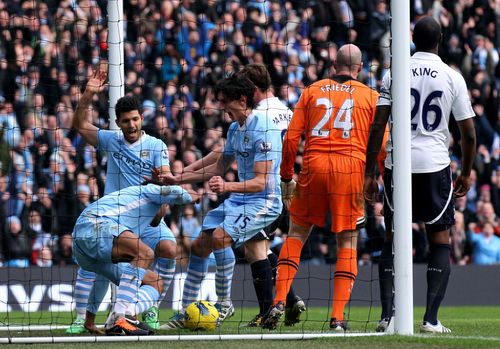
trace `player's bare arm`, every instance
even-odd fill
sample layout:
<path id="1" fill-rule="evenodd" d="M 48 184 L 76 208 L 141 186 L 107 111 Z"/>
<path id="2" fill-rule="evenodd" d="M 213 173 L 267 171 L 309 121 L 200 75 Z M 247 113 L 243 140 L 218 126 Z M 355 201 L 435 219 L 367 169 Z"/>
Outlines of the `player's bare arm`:
<path id="1" fill-rule="evenodd" d="M 255 177 L 249 180 L 241 182 L 225 182 L 221 176 L 216 176 L 212 177 L 209 181 L 209 185 L 211 190 L 217 193 L 256 193 L 264 191 L 266 183 L 267 178 L 267 174 L 271 172 L 273 161 L 261 161 L 255 163 L 254 167 Z"/>
<path id="2" fill-rule="evenodd" d="M 465 195 L 468 191 L 470 187 L 470 178 L 469 178 L 473 163 L 476 151 L 476 133 L 472 117 L 458 122 L 461 136 L 462 160 L 462 170 L 456 181 L 454 192 L 455 197 L 460 197 Z"/>
<path id="3" fill-rule="evenodd" d="M 222 156 L 223 147 L 221 146 L 216 146 L 211 152 L 201 159 L 199 159 L 193 163 L 188 166 L 184 168 L 184 172 L 191 172 L 213 164 L 218 160 L 218 158 Z"/>
<path id="4" fill-rule="evenodd" d="M 73 126 L 82 136 L 86 142 L 96 147 L 98 143 L 98 138 L 97 134 L 98 128 L 89 121 L 88 118 L 89 109 L 94 95 L 103 91 L 104 90 L 107 77 L 107 63 L 100 63 L 99 67 L 95 71 L 93 75 L 88 82 L 86 88 L 79 101 L 76 109 L 73 121 Z"/>
<path id="5" fill-rule="evenodd" d="M 192 183 L 204 182 L 209 180 L 214 176 L 222 176 L 226 168 L 234 161 L 234 156 L 223 155 L 219 156 L 213 164 L 205 166 L 192 172 L 185 172 L 179 175 L 174 176 L 170 175 L 165 175 L 159 176 L 163 183 L 169 185 L 176 185 Z"/>
<path id="6" fill-rule="evenodd" d="M 374 203 L 376 194 L 378 190 L 378 185 L 375 178 L 375 172 L 377 163 L 377 159 L 383 140 L 387 124 L 391 111 L 391 107 L 385 105 L 381 106 L 377 106 L 374 121 L 371 126 L 367 145 L 364 184 L 364 198 L 369 203 Z"/>
<path id="7" fill-rule="evenodd" d="M 158 226 L 163 218 L 168 212 L 168 205 L 166 204 L 161 206 L 158 212 L 153 219 L 151 223 L 151 226 Z M 170 167 L 168 166 L 161 166 L 161 167 L 152 171 L 152 175 L 154 180 L 158 181 L 158 179 L 161 175 L 165 175 L 166 176 L 170 174 L 171 174 Z"/>

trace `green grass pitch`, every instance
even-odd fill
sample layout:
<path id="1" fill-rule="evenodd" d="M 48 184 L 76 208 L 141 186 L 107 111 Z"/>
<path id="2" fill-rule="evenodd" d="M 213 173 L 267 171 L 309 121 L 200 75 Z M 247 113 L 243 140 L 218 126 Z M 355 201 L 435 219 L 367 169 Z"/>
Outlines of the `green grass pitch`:
<path id="1" fill-rule="evenodd" d="M 38 344 L 28 345 L 34 348 L 51 349 L 73 349 L 88 348 L 92 345 L 94 349 L 124 349 L 133 348 L 156 349 L 160 347 L 177 348 L 201 348 L 205 349 L 228 348 L 244 349 L 249 348 L 282 349 L 306 348 L 379 349 L 406 348 L 405 349 L 424 348 L 449 349 L 453 348 L 500 348 L 500 307 L 441 307 L 439 319 L 454 332 L 449 335 L 419 335 L 418 328 L 424 309 L 417 307 L 414 312 L 415 318 L 415 336 L 409 337 L 405 336 L 341 337 L 305 340 L 269 340 L 189 341 L 110 343 L 80 343 Z M 159 335 L 226 334 L 298 333 L 315 333 L 328 331 L 329 310 L 325 308 L 310 308 L 302 317 L 302 322 L 293 327 L 282 327 L 272 332 L 265 330 L 240 327 L 256 315 L 256 309 L 238 308 L 234 317 L 226 321 L 221 328 L 213 332 L 193 332 L 188 330 L 172 331 L 158 331 Z M 13 312 L 8 314 L 0 313 L 1 324 L 19 325 L 23 324 L 40 325 L 50 324 L 65 325 L 70 323 L 72 315 L 68 313 L 55 313 L 45 312 L 29 313 Z M 379 312 L 378 308 L 352 307 L 348 311 L 352 332 L 374 332 Z M 35 336 L 43 337 L 52 336 L 66 336 L 63 330 L 54 330 L 50 331 L 30 331 L 18 332 L 0 331 L 0 338 Z M 160 316 L 162 322 L 166 321 L 173 313 L 168 310 L 162 310 Z M 26 344 L 12 344 L 3 346 L 7 349 L 28 348 Z M 100 314 L 97 322 L 104 322 L 105 314 Z"/>

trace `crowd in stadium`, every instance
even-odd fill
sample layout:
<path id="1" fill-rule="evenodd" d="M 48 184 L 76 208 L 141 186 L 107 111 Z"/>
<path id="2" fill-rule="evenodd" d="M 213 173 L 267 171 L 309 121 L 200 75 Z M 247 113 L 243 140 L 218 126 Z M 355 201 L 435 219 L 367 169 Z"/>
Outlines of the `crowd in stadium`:
<path id="1" fill-rule="evenodd" d="M 268 66 L 277 96 L 292 109 L 305 86 L 332 73 L 332 60 L 341 44 L 353 42 L 362 49 L 364 66 L 359 80 L 376 89 L 390 64 L 390 16 L 387 2 L 383 0 L 201 1 L 169 1 L 125 0 L 124 4 L 125 24 L 125 92 L 137 96 L 143 102 L 144 130 L 167 143 L 173 174 L 178 173 L 222 143 L 230 121 L 221 113 L 213 93 L 214 83 L 248 63 L 264 63 Z M 71 232 L 80 211 L 102 195 L 105 181 L 106 157 L 87 144 L 72 127 L 73 114 L 85 84 L 99 60 L 108 56 L 106 2 L 89 0 L 38 1 L 0 0 L 0 144 L 0 223 L 2 227 L 0 243 L 0 264 L 11 266 L 71 264 Z M 456 224 L 452 236 L 452 259 L 455 264 L 500 264 L 500 126 L 499 122 L 500 56 L 500 4 L 492 0 L 413 0 L 411 4 L 411 21 L 424 14 L 433 15 L 443 27 L 442 60 L 460 71 L 466 80 L 476 116 L 474 121 L 477 132 L 478 152 L 472 176 L 473 184 L 467 196 L 456 200 Z M 186 262 L 190 236 L 199 230 L 201 217 L 223 200 L 205 186 L 195 188 L 206 193 L 200 204 L 186 206 L 180 211 L 172 210 L 165 218 L 178 238 L 180 263 Z M 384 234 L 384 223 L 380 211 L 383 205 L 377 202 L 360 240 L 360 263 L 370 263 L 378 253 Z M 316 228 L 302 254 L 302 259 L 311 263 L 335 262 L 335 238 L 324 229 Z M 107 93 L 94 98 L 93 123 L 102 129 L 109 126 Z M 427 242 L 421 225 L 413 224 L 414 262 L 426 261 Z M 461 158 L 457 127 L 452 125 L 453 141 L 450 145 L 454 175 L 459 174 Z M 234 166 L 225 175 L 226 180 L 238 180 Z M 277 247 L 286 231 L 285 226 L 274 241 Z M 301 155 L 295 162 L 296 173 L 300 170 Z"/>

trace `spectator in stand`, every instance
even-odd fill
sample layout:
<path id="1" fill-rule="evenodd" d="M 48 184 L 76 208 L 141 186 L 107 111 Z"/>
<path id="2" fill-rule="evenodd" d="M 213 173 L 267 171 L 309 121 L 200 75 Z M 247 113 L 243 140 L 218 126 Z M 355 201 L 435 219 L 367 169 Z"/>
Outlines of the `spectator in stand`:
<path id="1" fill-rule="evenodd" d="M 332 61 L 338 46 L 350 42 L 361 47 L 363 58 L 363 71 L 360 78 L 371 87 L 380 86 L 382 73 L 387 63 L 384 47 L 376 47 L 390 36 L 387 17 L 388 0 L 348 1 L 220 2 L 141 1 L 124 3 L 127 24 L 124 38 L 125 54 L 124 68 L 126 76 L 135 81 L 126 92 L 154 102 L 156 109 L 153 126 L 144 130 L 160 138 L 177 151 L 177 156 L 169 159 L 182 159 L 186 150 L 205 155 L 211 150 L 209 142 L 204 144 L 205 133 L 220 129 L 219 137 L 222 144 L 229 124 L 214 102 L 213 85 L 229 72 L 239 70 L 240 66 L 261 61 L 269 67 L 274 89 L 284 103 L 293 108 L 301 93 L 301 87 L 332 74 Z M 99 58 L 107 55 L 106 1 L 10 1 L 0 0 L 0 119 L 8 121 L 0 142 L 1 173 L 23 183 L 24 179 L 11 176 L 9 155 L 4 150 L 14 150 L 23 157 L 24 165 L 20 170 L 29 171 L 26 147 L 31 154 L 33 166 L 33 192 L 37 192 L 39 186 L 51 188 L 45 181 L 54 149 L 54 129 L 61 128 L 64 134 L 61 144 L 70 141 L 76 149 L 75 176 L 82 174 L 95 178 L 95 185 L 91 186 L 92 200 L 102 194 L 107 157 L 82 143 L 80 135 L 68 131 L 81 94 L 79 86 L 85 85 L 92 67 Z M 495 1 L 411 1 L 411 23 L 424 15 L 432 15 L 443 26 L 443 38 L 439 53 L 442 59 L 465 77 L 480 122 L 490 126 L 480 132 L 478 145 L 482 144 L 491 155 L 491 175 L 495 172 L 499 159 L 494 140 L 499 138 L 499 103 L 500 77 L 498 25 L 499 9 Z M 494 177 L 490 177 L 485 160 L 479 156 L 475 165 L 478 176 L 468 195 L 469 209 L 475 212 L 478 199 L 476 193 L 482 184 L 490 184 L 495 213 L 500 214 L 500 204 L 492 193 L 497 190 Z M 107 95 L 94 99 L 96 109 L 88 118 L 95 125 L 105 129 L 109 123 Z M 450 149 L 451 155 L 460 158 L 458 129 L 454 129 Z M 28 128 L 33 132 L 33 141 L 20 146 L 17 142 Z M 11 186 L 8 194 L 17 199 L 21 188 Z M 295 173 L 300 171 L 302 153 L 298 152 Z"/>
<path id="2" fill-rule="evenodd" d="M 454 264 L 458 264 L 462 265 L 462 261 L 464 257 L 465 253 L 467 235 L 466 237 L 466 227 L 464 219 L 464 214 L 456 209 L 455 211 L 455 226 L 452 227 L 451 232 L 451 259 Z"/>
<path id="3" fill-rule="evenodd" d="M 40 251 L 38 258 L 36 262 L 36 265 L 40 267 L 52 267 L 53 265 L 53 257 L 52 250 L 48 247 L 43 247 Z"/>
<path id="4" fill-rule="evenodd" d="M 31 260 L 32 264 L 37 265 L 39 261 L 41 252 L 45 248 L 49 248 L 51 241 L 51 234 L 42 230 L 42 221 L 41 217 L 40 212 L 35 209 L 31 209 L 28 213 L 29 217 L 28 216 L 27 229 L 26 228 L 27 234 L 30 238 L 32 243 L 32 247 Z"/>
<path id="5" fill-rule="evenodd" d="M 53 258 L 54 264 L 61 266 L 74 265 L 76 264 L 73 258 L 72 247 L 72 237 L 70 233 L 66 233 L 59 236 L 59 237 L 55 242 L 53 254 Z"/>
<path id="6" fill-rule="evenodd" d="M 468 232 L 468 238 L 472 246 L 472 257 L 465 256 L 461 264 L 467 264 L 470 260 L 473 264 L 482 265 L 491 265 L 500 263 L 500 238 L 494 235 L 494 226 L 489 222 L 485 222 L 482 227 L 480 233 Z"/>
<path id="7" fill-rule="evenodd" d="M 20 219 L 16 216 L 7 217 L 4 235 L 5 247 L 5 265 L 11 267 L 25 268 L 29 266 L 31 257 L 31 240 L 22 226 Z"/>

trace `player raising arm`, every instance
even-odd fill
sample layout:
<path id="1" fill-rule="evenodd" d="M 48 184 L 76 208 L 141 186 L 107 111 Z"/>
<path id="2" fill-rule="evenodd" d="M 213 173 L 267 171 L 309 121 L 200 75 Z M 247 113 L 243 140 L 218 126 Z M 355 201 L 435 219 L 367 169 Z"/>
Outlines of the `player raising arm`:
<path id="1" fill-rule="evenodd" d="M 107 75 L 107 64 L 101 63 L 87 84 L 86 88 L 79 101 L 73 121 L 73 126 L 89 144 L 108 154 L 108 162 L 106 175 L 105 194 L 120 190 L 132 185 L 139 185 L 147 177 L 151 177 L 151 170 L 157 170 L 164 175 L 170 173 L 168 154 L 166 146 L 162 141 L 146 134 L 142 130 L 143 115 L 141 105 L 135 97 L 127 96 L 120 98 L 115 105 L 116 122 L 120 129 L 119 131 L 101 130 L 91 123 L 88 118 L 92 100 L 95 94 L 104 91 Z M 108 281 L 99 279 L 95 280 L 94 274 L 79 269 L 75 287 L 76 309 L 78 318 L 72 326 L 68 329 L 67 333 L 81 333 L 90 329 L 95 330 L 94 321 L 95 315 L 108 287 Z M 142 235 L 143 241 L 155 252 L 156 260 L 154 265 L 155 271 L 163 278 L 165 291 L 167 290 L 174 275 L 175 268 L 176 246 L 175 237 L 163 220 L 164 212 L 160 210 L 151 225 Z M 157 320 L 158 308 L 156 304 L 144 314 L 144 320 L 152 329 L 156 329 L 160 326 Z M 82 325 L 84 316 L 87 322 Z"/>

